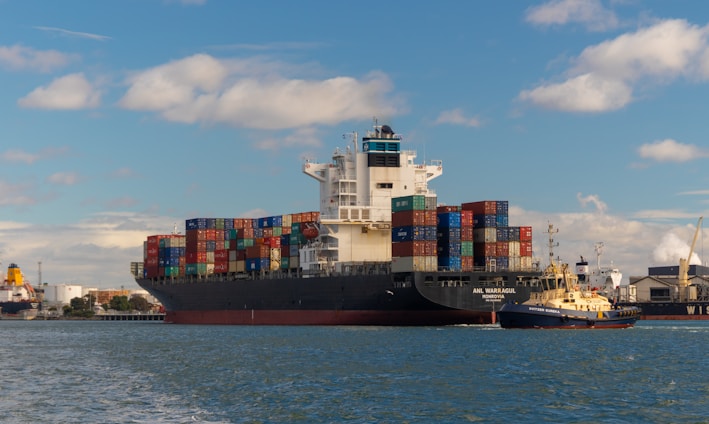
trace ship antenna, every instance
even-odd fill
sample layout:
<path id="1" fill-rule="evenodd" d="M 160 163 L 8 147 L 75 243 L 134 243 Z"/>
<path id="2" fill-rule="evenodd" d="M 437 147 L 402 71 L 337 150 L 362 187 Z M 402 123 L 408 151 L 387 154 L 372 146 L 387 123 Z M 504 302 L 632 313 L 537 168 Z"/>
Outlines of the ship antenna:
<path id="1" fill-rule="evenodd" d="M 604 242 L 597 242 L 595 246 L 595 250 L 597 257 L 597 268 L 600 273 L 601 266 L 600 262 L 600 258 L 602 254 L 602 250 L 604 246 Z"/>
<path id="2" fill-rule="evenodd" d="M 553 234 L 558 233 L 559 230 L 553 228 L 553 224 L 549 223 L 548 225 L 548 229 L 547 233 L 549 234 L 549 238 L 548 242 L 549 252 L 550 264 L 554 266 L 554 256 L 553 249 L 554 247 L 558 247 L 558 242 L 554 244 Z"/>
<path id="3" fill-rule="evenodd" d="M 351 140 L 354 146 L 354 153 L 358 153 L 358 144 L 357 146 L 358 138 L 358 133 L 355 131 L 351 131 L 353 132 L 346 133 L 342 135 L 343 139 L 346 139 L 348 136 L 351 137 Z"/>

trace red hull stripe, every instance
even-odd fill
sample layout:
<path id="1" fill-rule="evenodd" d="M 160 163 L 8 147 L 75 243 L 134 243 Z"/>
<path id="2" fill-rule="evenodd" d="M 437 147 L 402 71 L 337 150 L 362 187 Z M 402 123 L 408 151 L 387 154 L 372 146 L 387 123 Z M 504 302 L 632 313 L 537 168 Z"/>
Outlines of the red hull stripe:
<path id="1" fill-rule="evenodd" d="M 709 320 L 709 315 L 704 314 L 702 315 L 695 314 L 697 315 L 641 315 L 641 320 Z"/>
<path id="2" fill-rule="evenodd" d="M 402 311 L 340 310 L 219 310 L 215 311 L 167 311 L 165 318 L 165 323 L 188 324 L 262 325 L 385 325 L 408 326 L 470 324 L 488 324 L 493 322 L 493 316 L 492 312 L 476 311 L 448 310 L 436 311 Z"/>

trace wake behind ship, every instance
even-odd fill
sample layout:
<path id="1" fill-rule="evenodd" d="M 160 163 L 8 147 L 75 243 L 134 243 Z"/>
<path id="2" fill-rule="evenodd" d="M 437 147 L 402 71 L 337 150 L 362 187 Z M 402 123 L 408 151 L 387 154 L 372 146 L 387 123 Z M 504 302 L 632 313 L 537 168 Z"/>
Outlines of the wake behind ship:
<path id="1" fill-rule="evenodd" d="M 185 234 L 150 235 L 144 244 L 144 261 L 131 264 L 137 283 L 158 299 L 166 309 L 166 322 L 200 324 L 310 325 L 439 325 L 492 323 L 501 304 L 529 299 L 531 293 L 538 291 L 541 272 L 532 259 L 532 227 L 510 227 L 507 201 L 477 201 L 454 206 L 439 205 L 436 194 L 427 185 L 443 173 L 442 161 L 416 165 L 416 152 L 401 149 L 401 137 L 386 125 L 377 125 L 363 137 L 360 150 L 356 132 L 349 147 L 335 150 L 330 163 L 304 162 L 302 171 L 320 183 L 320 210 L 256 218 L 197 218 L 185 220 Z"/>

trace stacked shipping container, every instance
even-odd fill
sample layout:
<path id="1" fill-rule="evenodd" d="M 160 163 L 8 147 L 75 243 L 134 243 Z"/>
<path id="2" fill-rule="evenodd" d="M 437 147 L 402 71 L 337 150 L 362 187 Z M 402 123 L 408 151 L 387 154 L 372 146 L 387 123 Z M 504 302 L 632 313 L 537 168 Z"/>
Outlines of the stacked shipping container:
<path id="1" fill-rule="evenodd" d="M 462 211 L 470 211 L 473 216 L 474 266 L 492 270 L 501 270 L 508 269 L 513 271 L 531 269 L 533 264 L 532 253 L 532 230 L 531 226 L 517 227 L 509 227 L 508 208 L 508 201 L 480 201 L 462 204 Z"/>
<path id="2" fill-rule="evenodd" d="M 460 206 L 436 206 L 436 198 L 416 195 L 392 199 L 392 272 L 449 270 L 469 272 L 475 269 L 520 271 L 532 269 L 532 226 L 509 227 L 508 201 L 484 201 L 465 203 Z M 299 269 L 300 263 L 299 248 L 316 234 L 319 212 L 304 212 L 259 218 L 197 218 L 186 220 L 186 235 L 150 235 L 144 245 L 144 276 L 151 278 Z"/>
<path id="3" fill-rule="evenodd" d="M 419 195 L 392 198 L 392 272 L 423 271 L 437 271 L 436 216 L 436 198 Z"/>
<path id="4" fill-rule="evenodd" d="M 185 275 L 185 236 L 173 234 L 168 235 L 157 235 L 149 236 L 144 244 L 144 261 L 143 272 L 146 277 L 176 277 Z"/>
<path id="5" fill-rule="evenodd" d="M 444 270 L 453 270 L 460 271 L 462 266 L 461 257 L 462 248 L 461 243 L 461 215 L 460 208 L 456 206 L 439 206 L 437 209 L 437 243 L 438 265 L 439 269 Z"/>
<path id="6" fill-rule="evenodd" d="M 202 275 L 287 269 L 295 269 L 299 267 L 298 247 L 306 242 L 307 229 L 313 228 L 313 223 L 319 221 L 319 212 L 304 212 L 254 219 L 250 218 L 196 218 L 185 220 L 186 235 L 166 235 L 150 236 L 145 244 L 144 265 L 144 275 L 149 278 L 159 276 Z"/>

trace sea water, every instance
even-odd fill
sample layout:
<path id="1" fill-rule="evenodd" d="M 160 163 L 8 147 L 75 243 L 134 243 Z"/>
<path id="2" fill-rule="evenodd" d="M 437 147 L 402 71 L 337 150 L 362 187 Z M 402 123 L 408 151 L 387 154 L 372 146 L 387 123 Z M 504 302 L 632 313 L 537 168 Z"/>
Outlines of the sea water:
<path id="1" fill-rule="evenodd" d="M 635 328 L 619 330 L 502 330 L 499 326 L 393 327 L 186 326 L 151 322 L 38 321 L 0 321 L 0 423 L 21 423 L 344 423 L 709 423 L 709 321 L 640 321 Z"/>

